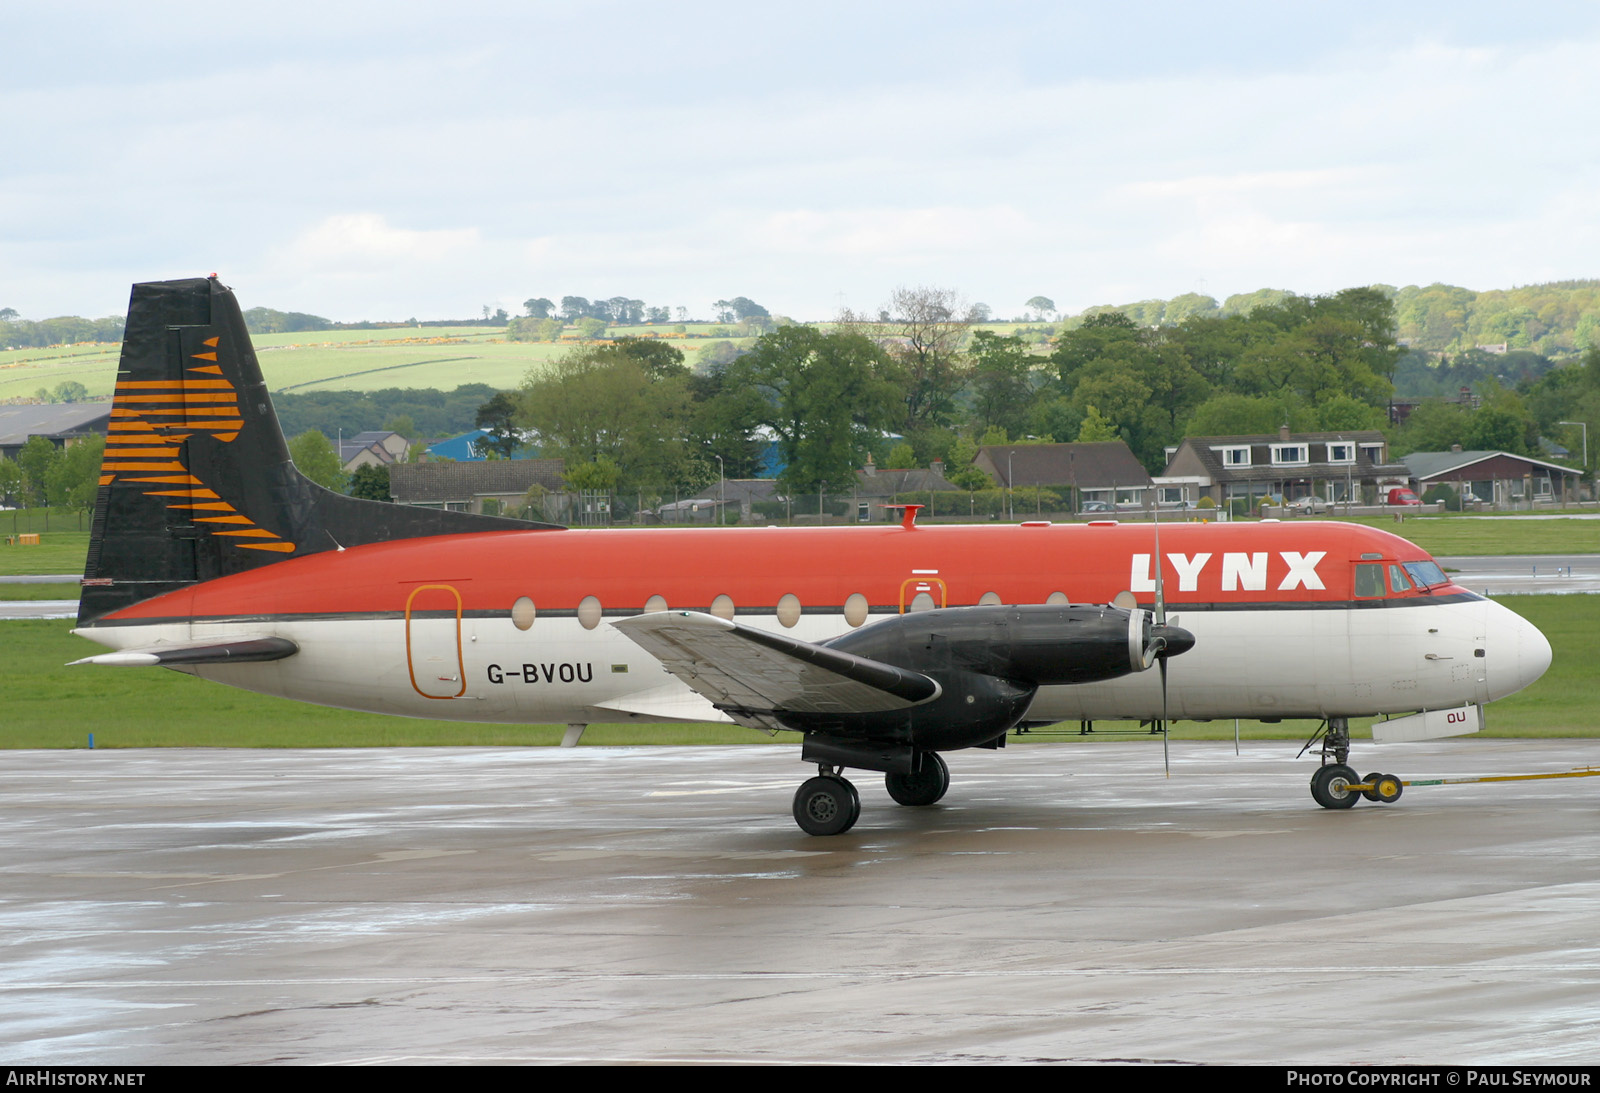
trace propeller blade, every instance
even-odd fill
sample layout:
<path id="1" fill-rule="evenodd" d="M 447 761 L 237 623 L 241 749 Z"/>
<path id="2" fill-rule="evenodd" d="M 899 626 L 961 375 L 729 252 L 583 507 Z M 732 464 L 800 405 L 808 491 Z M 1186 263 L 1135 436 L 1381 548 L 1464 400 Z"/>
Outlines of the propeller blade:
<path id="1" fill-rule="evenodd" d="M 1170 778 L 1170 762 L 1168 742 L 1169 721 L 1168 716 L 1168 666 L 1167 659 L 1164 655 L 1160 660 L 1160 666 L 1162 697 L 1162 728 L 1164 773 L 1166 777 Z"/>

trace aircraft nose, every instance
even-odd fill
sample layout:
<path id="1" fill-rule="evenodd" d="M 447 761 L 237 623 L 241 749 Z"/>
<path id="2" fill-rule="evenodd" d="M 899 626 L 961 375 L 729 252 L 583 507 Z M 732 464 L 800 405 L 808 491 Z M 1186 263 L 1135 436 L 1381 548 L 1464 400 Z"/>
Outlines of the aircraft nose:
<path id="1" fill-rule="evenodd" d="M 1486 623 L 1489 661 L 1488 665 L 1490 698 L 1495 699 L 1520 691 L 1537 681 L 1550 666 L 1553 654 L 1549 642 L 1537 627 L 1504 606 L 1488 601 L 1489 609 Z"/>
<path id="2" fill-rule="evenodd" d="M 1517 676 L 1519 680 L 1518 689 L 1529 686 L 1541 677 L 1551 665 L 1553 655 L 1552 648 L 1543 633 L 1526 620 L 1517 615 L 1516 658 Z"/>

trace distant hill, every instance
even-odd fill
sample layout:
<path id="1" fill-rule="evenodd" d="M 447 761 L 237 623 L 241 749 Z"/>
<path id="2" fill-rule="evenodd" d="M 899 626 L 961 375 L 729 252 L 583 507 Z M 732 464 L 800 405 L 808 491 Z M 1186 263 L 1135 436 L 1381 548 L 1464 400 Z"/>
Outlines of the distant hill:
<path id="1" fill-rule="evenodd" d="M 1574 280 L 1524 286 L 1506 290 L 1478 291 L 1440 283 L 1400 288 L 1382 284 L 1372 285 L 1394 300 L 1399 340 L 1416 350 L 1455 353 L 1482 345 L 1505 346 L 1511 350 L 1531 350 L 1546 356 L 1567 356 L 1600 344 L 1600 280 Z M 1276 289 L 1261 289 L 1256 292 L 1231 296 L 1221 303 L 1211 297 L 1190 293 L 1167 300 L 1153 299 L 1118 305 L 1098 305 L 1062 321 L 1061 326 L 1071 330 L 1096 313 L 1121 312 L 1141 326 L 1174 326 L 1191 317 L 1245 315 L 1256 308 L 1281 302 L 1291 293 Z"/>

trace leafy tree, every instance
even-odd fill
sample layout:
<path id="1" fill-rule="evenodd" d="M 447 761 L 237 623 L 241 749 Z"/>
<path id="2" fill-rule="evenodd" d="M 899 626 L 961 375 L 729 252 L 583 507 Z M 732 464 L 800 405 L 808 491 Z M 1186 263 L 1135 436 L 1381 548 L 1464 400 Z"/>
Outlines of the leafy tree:
<path id="1" fill-rule="evenodd" d="M 391 500 L 390 475 L 388 465 L 372 464 L 357 468 L 351 477 L 349 493 L 352 497 L 387 502 Z"/>
<path id="2" fill-rule="evenodd" d="M 1088 404 L 1084 422 L 1076 439 L 1079 443 L 1111 441 L 1120 439 L 1120 435 L 1110 420 L 1099 412 L 1093 404 Z"/>
<path id="3" fill-rule="evenodd" d="M 913 433 L 924 427 L 949 425 L 955 416 L 957 397 L 970 379 L 972 365 L 966 355 L 969 332 L 976 319 L 971 308 L 955 290 L 925 286 L 897 288 L 874 322 L 846 309 L 839 320 L 861 334 L 879 341 L 899 368 L 903 407 L 900 432 Z"/>
<path id="4" fill-rule="evenodd" d="M 542 320 L 549 318 L 555 306 L 553 302 L 546 298 L 530 298 L 523 303 L 526 318 Z"/>
<path id="5" fill-rule="evenodd" d="M 8 307 L 0 308 L 0 321 L 7 322 L 13 321 L 19 318 L 19 314 L 15 309 Z"/>
<path id="6" fill-rule="evenodd" d="M 347 482 L 347 474 L 343 471 L 338 454 L 326 436 L 317 430 L 310 430 L 296 437 L 289 445 L 290 458 L 300 473 L 319 485 L 329 489 L 342 492 Z"/>
<path id="7" fill-rule="evenodd" d="M 20 465 L 15 461 L 0 455 L 0 502 L 9 502 L 20 500 L 26 481 L 26 476 Z"/>
<path id="8" fill-rule="evenodd" d="M 624 492 L 652 492 L 670 489 L 675 484 L 699 484 L 707 474 L 695 459 L 687 438 L 691 409 L 686 375 L 661 372 L 628 345 L 603 344 L 579 347 L 525 381 L 517 396 L 518 412 L 513 423 L 537 434 L 545 456 L 566 459 L 569 467 L 605 460 L 617 468 Z"/>
<path id="9" fill-rule="evenodd" d="M 609 492 L 615 490 L 622 477 L 622 470 L 608 458 L 603 456 L 592 462 L 573 466 L 563 476 L 568 486 L 575 490 Z"/>
<path id="10" fill-rule="evenodd" d="M 885 459 L 885 467 L 889 469 L 911 469 L 917 467 L 917 462 L 915 450 L 911 444 L 901 441 L 892 447 Z"/>
<path id="11" fill-rule="evenodd" d="M 97 435 L 67 446 L 60 453 L 60 457 L 47 469 L 45 477 L 46 493 L 50 504 L 80 512 L 87 511 L 93 507 L 98 491 L 98 480 L 105 447 L 105 438 Z"/>
<path id="12" fill-rule="evenodd" d="M 1000 337 L 989 331 L 980 330 L 974 334 L 971 345 L 973 368 L 972 422 L 983 430 L 999 424 L 1012 434 L 1023 434 L 1033 394 L 1032 370 L 1036 359 L 1019 337 Z"/>
<path id="13" fill-rule="evenodd" d="M 1041 319 L 1056 312 L 1056 304 L 1049 298 L 1041 295 L 1030 298 L 1024 306 L 1037 315 Z"/>
<path id="14" fill-rule="evenodd" d="M 763 422 L 775 435 L 786 466 L 780 477 L 790 492 L 816 492 L 826 483 L 838 489 L 850 480 L 884 430 L 895 421 L 899 392 L 889 377 L 892 367 L 886 353 L 869 338 L 853 332 L 823 333 L 813 327 L 786 326 L 757 340 L 753 350 L 728 366 L 729 381 L 760 392 L 765 402 Z"/>
<path id="15" fill-rule="evenodd" d="M 411 416 L 406 414 L 400 414 L 387 419 L 382 427 L 386 431 L 397 433 L 408 441 L 416 438 L 418 434 L 415 423 Z"/>
<path id="16" fill-rule="evenodd" d="M 76 381 L 68 380 L 60 383 L 54 388 L 52 401 L 63 403 L 75 403 L 87 399 L 88 391 L 83 383 Z"/>
<path id="17" fill-rule="evenodd" d="M 475 419 L 476 428 L 488 430 L 489 435 L 477 442 L 479 448 L 495 452 L 502 458 L 510 458 L 522 442 L 515 423 L 520 407 L 517 398 L 508 392 L 497 392 L 492 398 L 479 407 Z"/>
<path id="18" fill-rule="evenodd" d="M 593 317 L 584 317 L 576 321 L 575 326 L 581 339 L 591 341 L 599 338 L 604 335 L 607 325 L 604 319 Z"/>
<path id="19" fill-rule="evenodd" d="M 62 451 L 43 436 L 31 436 L 18 452 L 17 462 L 25 476 L 24 492 L 30 505 L 41 506 L 47 503 L 46 483 L 51 470 L 62 457 Z"/>

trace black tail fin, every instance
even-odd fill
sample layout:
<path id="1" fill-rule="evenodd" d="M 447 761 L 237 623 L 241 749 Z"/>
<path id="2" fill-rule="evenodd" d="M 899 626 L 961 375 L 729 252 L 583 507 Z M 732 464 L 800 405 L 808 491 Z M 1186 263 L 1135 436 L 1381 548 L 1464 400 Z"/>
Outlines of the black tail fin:
<path id="1" fill-rule="evenodd" d="M 498 518 L 358 500 L 328 491 L 304 478 L 292 464 L 236 299 L 213 277 L 133 285 L 80 605 L 79 625 L 133 603 L 198 582 L 313 553 L 381 541 L 477 531 L 554 527 Z"/>

